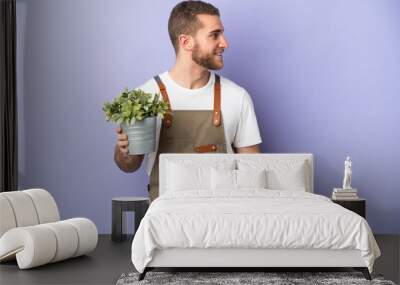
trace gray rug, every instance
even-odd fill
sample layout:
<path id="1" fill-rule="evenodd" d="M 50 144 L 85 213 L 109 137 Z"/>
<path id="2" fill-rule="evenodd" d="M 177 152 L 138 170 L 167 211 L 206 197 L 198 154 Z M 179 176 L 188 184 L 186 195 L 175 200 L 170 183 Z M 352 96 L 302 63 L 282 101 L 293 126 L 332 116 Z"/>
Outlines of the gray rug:
<path id="1" fill-rule="evenodd" d="M 144 280 L 138 281 L 139 273 L 132 273 L 122 274 L 115 285 L 152 284 L 162 285 L 165 284 L 177 285 L 196 284 L 211 284 L 215 285 L 220 284 L 226 285 L 241 284 L 262 284 L 275 285 L 280 284 L 284 285 L 305 284 L 326 284 L 331 285 L 362 284 L 396 285 L 392 281 L 384 280 L 381 275 L 372 275 L 373 281 L 366 280 L 361 272 L 155 272 L 149 271 Z"/>

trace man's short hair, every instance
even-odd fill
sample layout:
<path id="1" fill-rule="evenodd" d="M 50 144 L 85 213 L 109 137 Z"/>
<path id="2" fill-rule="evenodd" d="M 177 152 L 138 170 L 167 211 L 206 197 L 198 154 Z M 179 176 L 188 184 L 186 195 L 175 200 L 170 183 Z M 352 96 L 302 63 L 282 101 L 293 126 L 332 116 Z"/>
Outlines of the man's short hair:
<path id="1" fill-rule="evenodd" d="M 179 35 L 184 34 L 195 36 L 198 30 L 202 27 L 196 16 L 200 14 L 213 15 L 220 16 L 219 10 L 211 4 L 201 1 L 184 1 L 177 4 L 172 10 L 169 18 L 168 25 L 168 30 L 170 38 L 176 53 L 177 54 L 179 50 L 179 43 L 178 39 Z"/>

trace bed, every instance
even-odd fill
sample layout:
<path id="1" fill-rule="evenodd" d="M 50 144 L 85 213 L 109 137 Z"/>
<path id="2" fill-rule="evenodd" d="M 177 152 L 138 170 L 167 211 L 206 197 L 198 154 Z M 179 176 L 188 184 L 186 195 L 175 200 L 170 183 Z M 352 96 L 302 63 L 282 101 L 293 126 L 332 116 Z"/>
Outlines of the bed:
<path id="1" fill-rule="evenodd" d="M 160 159 L 160 196 L 151 205 L 137 230 L 132 245 L 132 262 L 140 274 L 139 279 L 143 279 L 147 271 L 160 267 L 234 267 L 238 268 L 271 267 L 351 267 L 362 271 L 366 279 L 370 279 L 374 261 L 381 254 L 369 226 L 364 218 L 334 203 L 328 198 L 314 193 L 313 154 L 161 154 Z"/>

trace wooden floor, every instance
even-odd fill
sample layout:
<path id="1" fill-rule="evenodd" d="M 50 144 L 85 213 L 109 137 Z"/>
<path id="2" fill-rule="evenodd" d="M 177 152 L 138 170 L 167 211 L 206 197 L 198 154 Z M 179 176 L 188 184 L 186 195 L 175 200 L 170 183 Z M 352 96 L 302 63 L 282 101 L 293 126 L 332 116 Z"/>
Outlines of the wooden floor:
<path id="1" fill-rule="evenodd" d="M 98 245 L 95 251 L 88 255 L 43 266 L 27 270 L 19 270 L 15 261 L 0 264 L 0 285 L 17 284 L 115 284 L 121 274 L 125 272 L 135 271 L 131 262 L 130 253 L 131 240 L 129 239 L 120 243 L 112 242 L 109 235 L 100 235 Z M 393 281 L 398 284 L 400 277 L 400 235 L 377 235 L 375 236 L 383 255 L 375 262 L 374 272 L 380 273 L 384 274 L 385 278 Z"/>

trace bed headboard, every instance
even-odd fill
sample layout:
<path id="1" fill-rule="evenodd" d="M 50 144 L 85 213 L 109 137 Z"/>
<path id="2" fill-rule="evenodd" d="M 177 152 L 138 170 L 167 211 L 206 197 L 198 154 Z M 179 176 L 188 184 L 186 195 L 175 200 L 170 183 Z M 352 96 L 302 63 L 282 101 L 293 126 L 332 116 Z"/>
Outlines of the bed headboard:
<path id="1" fill-rule="evenodd" d="M 177 154 L 161 154 L 159 162 L 159 188 L 160 196 L 167 191 L 166 187 L 168 180 L 167 169 L 169 163 L 193 163 L 197 165 L 203 165 L 210 166 L 222 163 L 231 162 L 234 164 L 236 169 L 241 169 L 240 165 L 251 167 L 254 164 L 264 164 L 272 168 L 276 165 L 289 165 L 300 164 L 304 165 L 304 178 L 306 183 L 305 191 L 313 193 L 314 189 L 313 160 L 313 154 L 266 154 L 262 153 L 258 154 L 182 154 L 184 153 Z M 287 179 L 286 176 L 280 179 Z"/>

